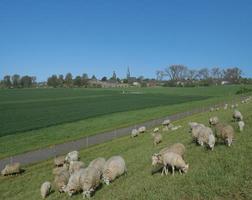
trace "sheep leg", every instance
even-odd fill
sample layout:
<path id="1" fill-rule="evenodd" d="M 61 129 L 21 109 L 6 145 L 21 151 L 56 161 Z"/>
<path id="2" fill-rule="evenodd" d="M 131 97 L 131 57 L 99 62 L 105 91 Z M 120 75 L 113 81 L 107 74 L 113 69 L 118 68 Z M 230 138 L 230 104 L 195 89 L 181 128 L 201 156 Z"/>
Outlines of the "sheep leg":
<path id="1" fill-rule="evenodd" d="M 169 172 L 168 167 L 166 164 L 165 170 L 165 174 L 168 175 L 168 170 Z"/>
<path id="2" fill-rule="evenodd" d="M 165 165 L 162 170 L 161 176 L 165 175 L 164 174 L 165 168 Z"/>
<path id="3" fill-rule="evenodd" d="M 179 171 L 180 175 L 182 175 L 182 172 L 180 168 Z"/>
<path id="4" fill-rule="evenodd" d="M 172 168 L 172 175 L 174 176 L 175 167 L 173 165 Z"/>

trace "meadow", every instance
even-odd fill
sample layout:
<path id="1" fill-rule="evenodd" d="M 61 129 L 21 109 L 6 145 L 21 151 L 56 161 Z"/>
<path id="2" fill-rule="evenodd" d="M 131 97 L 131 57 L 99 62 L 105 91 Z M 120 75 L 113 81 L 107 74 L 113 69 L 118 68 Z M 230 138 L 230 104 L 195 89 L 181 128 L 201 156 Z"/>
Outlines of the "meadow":
<path id="1" fill-rule="evenodd" d="M 62 89 L 38 89 L 6 90 L 0 90 L 0 154 L 0 158 L 17 154 L 36 149 L 41 148 L 95 134 L 102 132 L 137 124 L 149 120 L 192 109 L 201 106 L 205 106 L 225 101 L 230 101 L 239 96 L 235 95 L 240 86 L 220 86 L 218 87 L 178 88 L 138 88 L 116 89 L 84 89 L 80 88 Z"/>
<path id="2" fill-rule="evenodd" d="M 184 200 L 189 199 L 252 199 L 252 175 L 251 171 L 252 161 L 252 103 L 244 105 L 240 105 L 239 110 L 243 113 L 246 126 L 244 132 L 240 133 L 236 124 L 232 121 L 232 110 L 209 112 L 194 115 L 175 122 L 174 125 L 182 125 L 182 128 L 172 132 L 163 133 L 163 142 L 155 148 L 152 143 L 151 130 L 133 139 L 128 136 L 117 139 L 103 144 L 97 145 L 81 151 L 81 160 L 88 164 L 92 160 L 100 156 L 107 158 L 114 155 L 119 155 L 123 156 L 126 162 L 128 170 L 128 174 L 117 179 L 109 186 L 102 185 L 96 192 L 92 198 L 94 200 L 102 199 L 106 200 L 145 199 L 151 200 L 162 199 L 180 199 Z M 35 200 L 40 199 L 40 186 L 45 180 L 53 181 L 53 177 L 51 173 L 53 166 L 53 160 L 43 162 L 25 167 L 26 172 L 18 176 L 0 177 L 0 191 L 1 199 L 16 200 Z M 217 116 L 224 122 L 231 124 L 236 130 L 235 141 L 231 147 L 220 144 L 216 145 L 214 151 L 210 151 L 194 144 L 188 131 L 188 121 L 195 121 L 207 124 L 210 116 Z M 177 172 L 174 177 L 171 175 L 165 176 L 161 176 L 160 172 L 151 173 L 156 170 L 151 167 L 151 155 L 162 148 L 177 142 L 182 142 L 186 147 L 185 161 L 189 163 L 190 167 L 188 173 L 181 175 Z M 48 200 L 67 199 L 71 199 L 65 194 L 60 194 L 55 190 L 48 198 Z M 82 199 L 82 195 L 78 194 L 70 198 L 74 200 Z"/>

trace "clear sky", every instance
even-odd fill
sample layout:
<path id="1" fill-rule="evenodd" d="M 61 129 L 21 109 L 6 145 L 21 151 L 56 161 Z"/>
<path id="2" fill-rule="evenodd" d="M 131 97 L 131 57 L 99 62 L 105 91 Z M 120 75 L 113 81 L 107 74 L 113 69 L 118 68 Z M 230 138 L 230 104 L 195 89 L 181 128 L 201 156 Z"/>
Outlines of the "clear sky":
<path id="1" fill-rule="evenodd" d="M 133 76 L 155 77 L 155 71 L 171 64 L 182 64 L 194 68 L 218 66 L 223 67 L 237 66 L 243 70 L 245 76 L 252 76 L 252 17 L 252 0 L 152 0 L 40 0 L 0 0 L 0 78 L 7 74 L 36 75 L 39 80 L 43 80 L 53 74 L 65 74 L 70 71 L 74 75 L 86 73 L 90 75 L 95 74 L 99 77 L 103 75 L 111 76 L 114 69 L 119 77 L 125 77 L 128 65 Z"/>

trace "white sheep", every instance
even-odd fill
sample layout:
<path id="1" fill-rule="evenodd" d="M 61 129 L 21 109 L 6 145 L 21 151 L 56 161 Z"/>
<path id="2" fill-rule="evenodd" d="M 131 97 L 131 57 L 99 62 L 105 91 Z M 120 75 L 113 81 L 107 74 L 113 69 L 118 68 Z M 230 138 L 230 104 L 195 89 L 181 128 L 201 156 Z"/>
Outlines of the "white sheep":
<path id="1" fill-rule="evenodd" d="M 154 146 L 155 146 L 160 143 L 162 142 L 162 137 L 161 133 L 156 133 L 152 134 L 154 141 L 153 142 Z"/>
<path id="2" fill-rule="evenodd" d="M 152 165 L 162 164 L 163 165 L 162 176 L 165 172 L 166 176 L 168 173 L 168 167 L 169 165 L 172 169 L 172 175 L 174 175 L 174 171 L 176 167 L 179 171 L 181 175 L 183 171 L 186 174 L 189 168 L 189 164 L 186 164 L 182 157 L 178 154 L 171 152 L 166 152 L 166 153 L 162 155 L 160 154 L 154 154 L 152 157 Z"/>
<path id="3" fill-rule="evenodd" d="M 140 133 L 144 133 L 146 131 L 146 127 L 144 126 L 140 127 L 138 129 L 139 134 Z"/>
<path id="4" fill-rule="evenodd" d="M 208 127 L 205 127 L 201 129 L 198 135 L 197 140 L 198 144 L 200 144 L 202 146 L 206 145 L 207 146 L 212 150 L 213 150 L 215 143 L 215 137 L 214 137 L 212 129 Z"/>
<path id="5" fill-rule="evenodd" d="M 228 146 L 232 146 L 231 145 L 234 139 L 234 130 L 232 126 L 224 124 L 219 122 L 215 125 L 214 126 L 216 130 L 216 134 L 217 138 L 219 138 L 225 142 Z"/>
<path id="6" fill-rule="evenodd" d="M 218 123 L 219 122 L 219 118 L 217 116 L 213 116 L 215 117 L 211 117 L 209 120 L 209 124 L 211 125 L 214 125 Z"/>
<path id="7" fill-rule="evenodd" d="M 69 173 L 72 174 L 77 171 L 81 169 L 81 168 L 85 168 L 85 166 L 84 162 L 80 161 L 70 161 L 69 169 Z"/>
<path id="8" fill-rule="evenodd" d="M 228 108 L 228 104 L 225 104 L 224 106 L 224 110 L 227 110 Z"/>
<path id="9" fill-rule="evenodd" d="M 231 109 L 234 109 L 235 107 L 235 105 L 233 103 L 231 106 Z"/>
<path id="10" fill-rule="evenodd" d="M 234 121 L 242 121 L 243 120 L 243 116 L 240 111 L 236 110 L 234 110 L 233 117 Z"/>
<path id="11" fill-rule="evenodd" d="M 102 176 L 103 169 L 105 165 L 106 161 L 105 158 L 100 157 L 98 158 L 94 159 L 96 160 L 91 161 L 88 167 L 93 167 L 97 169 L 100 173 Z"/>
<path id="12" fill-rule="evenodd" d="M 185 149 L 186 150 L 184 145 L 180 143 L 176 143 L 168 147 L 164 148 L 160 150 L 159 154 L 163 155 L 164 154 L 167 152 L 171 152 L 176 153 L 183 157 L 185 153 Z"/>
<path id="13" fill-rule="evenodd" d="M 54 164 L 56 167 L 60 167 L 64 165 L 65 161 L 65 156 L 57 156 L 59 157 L 55 157 L 54 160 Z"/>
<path id="14" fill-rule="evenodd" d="M 168 119 L 167 119 L 163 121 L 162 125 L 165 126 L 167 126 L 172 122 Z"/>
<path id="15" fill-rule="evenodd" d="M 132 137 L 136 137 L 140 134 L 139 133 L 137 129 L 133 129 L 131 133 L 131 137 L 134 138 Z"/>
<path id="16" fill-rule="evenodd" d="M 197 124 L 197 125 L 192 127 L 191 131 L 188 132 L 191 132 L 193 141 L 197 141 L 198 136 L 201 130 L 205 128 L 206 127 L 202 124 Z"/>
<path id="17" fill-rule="evenodd" d="M 157 127 L 155 128 L 154 128 L 153 132 L 155 133 L 159 132 L 159 128 Z"/>
<path id="18" fill-rule="evenodd" d="M 214 112 L 215 109 L 212 107 L 210 108 L 210 112 Z"/>
<path id="19" fill-rule="evenodd" d="M 105 165 L 103 169 L 103 173 L 102 178 L 105 183 L 105 184 L 109 185 L 111 181 L 112 182 L 116 178 L 122 175 L 127 172 L 126 164 L 125 163 L 124 159 L 120 156 L 114 156 L 112 157 L 106 161 Z"/>
<path id="20" fill-rule="evenodd" d="M 44 199 L 50 194 L 51 188 L 51 183 L 47 181 L 48 182 L 44 182 L 41 186 L 40 190 L 42 198 Z"/>
<path id="21" fill-rule="evenodd" d="M 183 126 L 179 125 L 177 126 L 175 126 L 171 127 L 172 132 L 173 131 L 177 130 Z"/>
<path id="22" fill-rule="evenodd" d="M 219 111 L 219 107 L 216 107 L 216 111 Z"/>
<path id="23" fill-rule="evenodd" d="M 65 158 L 65 161 L 69 163 L 71 162 L 69 161 L 78 161 L 80 157 L 79 156 L 79 152 L 77 151 L 71 151 L 73 152 L 69 152 Z"/>
<path id="24" fill-rule="evenodd" d="M 60 193 L 65 191 L 64 190 L 64 189 L 68 183 L 70 176 L 70 174 L 68 170 L 66 169 L 62 169 L 60 172 L 59 170 L 57 174 L 55 174 L 54 183 L 55 186 Z"/>
<path id="25" fill-rule="evenodd" d="M 5 176 L 9 175 L 18 174 L 22 172 L 21 165 L 20 163 L 14 163 L 12 164 L 7 164 L 3 170 L 1 172 L 2 175 Z"/>
<path id="26" fill-rule="evenodd" d="M 238 124 L 240 132 L 242 132 L 244 129 L 245 124 L 244 121 L 239 121 Z"/>

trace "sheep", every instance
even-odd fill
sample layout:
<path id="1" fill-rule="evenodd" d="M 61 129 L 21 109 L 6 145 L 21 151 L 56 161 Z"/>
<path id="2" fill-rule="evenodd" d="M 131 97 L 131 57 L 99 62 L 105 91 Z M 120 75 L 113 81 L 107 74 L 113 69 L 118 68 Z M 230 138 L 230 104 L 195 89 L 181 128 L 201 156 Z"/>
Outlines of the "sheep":
<path id="1" fill-rule="evenodd" d="M 93 167 L 97 169 L 100 173 L 102 176 L 103 169 L 106 162 L 105 158 L 100 157 L 98 158 L 94 159 L 96 160 L 91 161 L 88 167 Z"/>
<path id="2" fill-rule="evenodd" d="M 22 172 L 21 165 L 20 163 L 14 163 L 12 164 L 7 164 L 3 170 L 1 172 L 2 175 L 5 176 L 9 175 L 18 174 Z"/>
<path id="3" fill-rule="evenodd" d="M 73 152 L 69 152 L 65 158 L 65 161 L 68 163 L 70 163 L 70 161 L 78 161 L 79 159 L 79 152 L 77 151 L 71 151 Z"/>
<path id="4" fill-rule="evenodd" d="M 164 132 L 169 131 L 169 130 L 168 126 L 166 126 L 162 128 L 163 133 Z"/>
<path id="5" fill-rule="evenodd" d="M 159 132 L 159 128 L 157 127 L 155 128 L 154 128 L 153 132 L 155 133 Z"/>
<path id="6" fill-rule="evenodd" d="M 174 131 L 182 127 L 181 125 L 177 125 L 179 126 L 174 126 L 170 129 L 173 131 Z"/>
<path id="7" fill-rule="evenodd" d="M 69 171 L 69 166 L 66 164 L 65 164 L 61 167 L 56 167 L 52 170 L 52 174 L 54 175 L 58 175 L 63 171 Z"/>
<path id="8" fill-rule="evenodd" d="M 87 167 L 87 168 L 79 170 L 72 175 L 71 176 L 67 185 L 64 189 L 64 191 L 68 193 L 69 196 L 71 196 L 75 193 L 82 191 L 83 193 L 83 198 L 88 197 L 88 199 L 91 195 L 99 185 L 100 183 L 100 177 L 101 175 L 97 169 L 93 167 Z"/>
<path id="9" fill-rule="evenodd" d="M 131 137 L 134 138 L 132 137 L 136 137 L 140 134 L 139 133 L 137 129 L 133 129 L 131 133 Z"/>
<path id="10" fill-rule="evenodd" d="M 215 143 L 215 137 L 214 137 L 212 129 L 208 127 L 203 127 L 205 128 L 202 128 L 198 135 L 197 140 L 198 144 L 200 144 L 202 146 L 206 145 L 212 150 L 213 150 Z"/>
<path id="11" fill-rule="evenodd" d="M 144 126 L 140 127 L 138 129 L 139 134 L 140 133 L 144 133 L 146 131 L 146 127 Z"/>
<path id="12" fill-rule="evenodd" d="M 174 171 L 176 167 L 179 171 L 181 175 L 183 171 L 186 174 L 189 168 L 189 164 L 186 164 L 182 157 L 180 155 L 173 152 L 167 152 L 163 154 L 154 154 L 152 157 L 152 165 L 161 164 L 163 165 L 162 176 L 165 172 L 166 176 L 168 173 L 168 168 L 166 167 L 171 166 L 172 168 L 172 175 L 174 175 Z"/>
<path id="13" fill-rule="evenodd" d="M 56 175 L 54 179 L 54 184 L 57 189 L 60 193 L 64 192 L 64 189 L 68 183 L 70 176 L 70 174 L 68 170 L 64 169 L 61 170 L 61 171 L 56 174 L 54 175 Z"/>
<path id="14" fill-rule="evenodd" d="M 168 119 L 167 119 L 163 121 L 162 125 L 165 126 L 167 126 L 172 122 Z"/>
<path id="15" fill-rule="evenodd" d="M 228 104 L 225 104 L 224 106 L 224 110 L 227 110 L 228 108 Z"/>
<path id="16" fill-rule="evenodd" d="M 204 130 L 205 126 L 203 124 L 199 124 L 195 126 L 194 125 L 191 131 L 193 141 L 197 141 L 198 136 L 200 132 L 200 130 L 201 132 L 203 128 Z"/>
<path id="17" fill-rule="evenodd" d="M 216 137 L 222 140 L 230 147 L 234 139 L 234 131 L 233 127 L 229 125 L 226 125 L 220 122 L 215 125 L 214 126 L 216 130 L 215 133 L 216 131 Z"/>
<path id="18" fill-rule="evenodd" d="M 210 112 L 214 112 L 215 109 L 212 107 L 210 108 Z"/>
<path id="19" fill-rule="evenodd" d="M 51 190 L 51 183 L 47 181 L 45 182 L 41 185 L 41 186 L 40 190 L 42 198 L 44 199 L 50 194 Z"/>
<path id="20" fill-rule="evenodd" d="M 209 119 L 209 124 L 210 126 L 213 125 L 217 124 L 219 122 L 219 118 L 216 116 L 212 117 Z"/>
<path id="21" fill-rule="evenodd" d="M 65 161 L 65 156 L 57 156 L 59 157 L 55 157 L 54 160 L 54 164 L 56 167 L 60 167 L 64 165 Z"/>
<path id="22" fill-rule="evenodd" d="M 80 170 L 80 169 L 85 167 L 85 166 L 84 162 L 80 161 L 70 161 L 69 169 L 69 173 L 72 174 L 77 171 Z"/>
<path id="23" fill-rule="evenodd" d="M 158 153 L 162 155 L 166 153 L 167 152 L 171 152 L 176 153 L 183 157 L 185 153 L 185 149 L 186 150 L 184 145 L 180 143 L 176 143 L 174 144 L 169 147 L 164 148 Z"/>
<path id="24" fill-rule="evenodd" d="M 235 107 L 235 105 L 233 103 L 231 106 L 231 109 L 234 109 Z"/>
<path id="25" fill-rule="evenodd" d="M 236 103 L 235 106 L 235 108 L 238 108 L 239 105 Z"/>
<path id="26" fill-rule="evenodd" d="M 244 128 L 245 125 L 244 121 L 239 121 L 238 124 L 240 132 L 242 132 Z"/>
<path id="27" fill-rule="evenodd" d="M 219 111 L 219 107 L 215 107 L 217 108 L 214 110 Z"/>
<path id="28" fill-rule="evenodd" d="M 233 120 L 236 121 L 242 121 L 243 120 L 243 116 L 240 111 L 236 110 L 235 110 L 233 114 Z"/>
<path id="29" fill-rule="evenodd" d="M 104 183 L 108 185 L 116 178 L 124 174 L 125 173 L 127 173 L 127 170 L 126 165 L 124 159 L 120 156 L 114 156 L 112 157 L 106 161 L 103 171 L 102 180 L 103 178 Z"/>
<path id="30" fill-rule="evenodd" d="M 156 133 L 152 134 L 152 135 L 154 139 L 153 143 L 154 145 L 155 146 L 162 142 L 162 135 L 159 133 Z"/>

